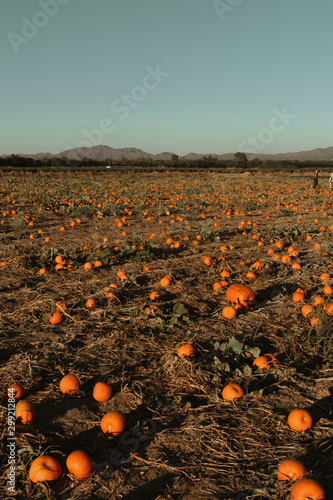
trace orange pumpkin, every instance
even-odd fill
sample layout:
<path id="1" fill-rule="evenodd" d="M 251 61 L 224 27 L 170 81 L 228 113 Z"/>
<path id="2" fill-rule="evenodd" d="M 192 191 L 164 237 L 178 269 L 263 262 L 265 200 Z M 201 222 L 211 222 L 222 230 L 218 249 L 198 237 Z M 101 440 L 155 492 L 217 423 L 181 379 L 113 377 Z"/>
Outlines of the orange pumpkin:
<path id="1" fill-rule="evenodd" d="M 8 388 L 8 396 L 9 398 L 20 399 L 24 397 L 26 392 L 25 387 L 24 389 L 23 385 L 14 383 Z"/>
<path id="2" fill-rule="evenodd" d="M 29 425 L 34 422 L 36 416 L 34 404 L 27 400 L 22 400 L 16 404 L 15 411 L 15 416 L 18 421 L 19 422 L 23 424 Z"/>
<path id="3" fill-rule="evenodd" d="M 64 312 L 67 310 L 67 306 L 65 302 L 63 301 L 57 301 L 55 306 L 57 311 Z"/>
<path id="4" fill-rule="evenodd" d="M 169 276 L 164 276 L 166 277 L 163 277 L 160 281 L 161 286 L 165 288 L 167 287 L 171 284 L 172 280 L 173 279 Z"/>
<path id="5" fill-rule="evenodd" d="M 96 303 L 94 299 L 88 299 L 86 302 L 85 307 L 90 310 L 92 310 L 96 308 Z"/>
<path id="6" fill-rule="evenodd" d="M 307 430 L 311 428 L 312 424 L 312 420 L 311 416 L 308 411 L 301 409 L 298 409 L 291 411 L 289 415 L 288 416 L 288 423 L 291 429 L 299 432 Z"/>
<path id="7" fill-rule="evenodd" d="M 204 264 L 207 264 L 205 265 L 209 266 L 213 265 L 213 259 L 209 256 L 204 256 L 202 260 L 203 260 Z"/>
<path id="8" fill-rule="evenodd" d="M 235 317 L 236 317 L 237 312 L 235 308 L 236 307 L 230 306 L 225 306 L 222 311 L 222 313 L 223 317 L 228 319 L 232 319 Z"/>
<path id="9" fill-rule="evenodd" d="M 250 288 L 245 285 L 241 284 L 233 284 L 227 289 L 226 293 L 226 297 L 228 302 L 233 304 L 235 303 L 239 303 L 246 308 L 249 308 L 253 303 L 255 298 L 255 294 Z"/>
<path id="10" fill-rule="evenodd" d="M 98 382 L 94 387 L 93 392 L 93 396 L 96 401 L 101 402 L 105 402 L 111 399 L 113 393 L 112 388 L 110 385 L 103 382 Z"/>
<path id="11" fill-rule="evenodd" d="M 301 312 L 303 317 L 307 317 L 308 315 L 312 315 L 313 311 L 314 313 L 314 309 L 313 305 L 309 304 L 307 304 L 302 307 Z"/>
<path id="12" fill-rule="evenodd" d="M 213 288 L 214 292 L 216 292 L 220 289 L 224 287 L 223 286 L 220 282 L 216 282 L 213 284 Z"/>
<path id="13" fill-rule="evenodd" d="M 274 355 L 270 353 L 267 353 L 263 356 L 266 358 L 267 358 L 269 363 L 272 364 L 276 364 L 274 365 L 278 364 L 278 360 L 277 359 Z"/>
<path id="14" fill-rule="evenodd" d="M 225 386 L 222 392 L 222 397 L 224 401 L 229 401 L 242 398 L 244 394 L 244 392 L 240 386 L 234 383 L 230 383 Z"/>
<path id="15" fill-rule="evenodd" d="M 301 302 L 303 301 L 305 297 L 304 293 L 301 292 L 301 291 L 298 291 L 294 292 L 294 293 L 292 297 L 292 301 L 295 302 Z"/>
<path id="16" fill-rule="evenodd" d="M 54 481 L 60 478 L 62 473 L 61 467 L 57 460 L 50 456 L 44 455 L 46 456 L 40 456 L 35 459 L 30 466 L 29 475 L 30 480 L 34 483 L 45 481 Z"/>
<path id="17" fill-rule="evenodd" d="M 118 435 L 122 433 L 126 429 L 127 425 L 126 417 L 122 412 L 113 411 L 106 414 L 101 420 L 100 425 L 103 432 L 108 435 Z"/>
<path id="18" fill-rule="evenodd" d="M 177 354 L 179 358 L 194 358 L 196 354 L 196 351 L 193 345 L 189 344 L 184 344 L 178 349 Z"/>
<path id="19" fill-rule="evenodd" d="M 320 484 L 314 480 L 310 479 L 301 479 L 295 483 L 291 490 L 290 494 L 292 500 L 309 500 L 307 499 L 316 500 L 325 500 L 325 494 L 324 490 Z"/>
<path id="20" fill-rule="evenodd" d="M 86 452 L 82 450 L 76 450 L 69 455 L 66 460 L 66 466 L 69 472 L 74 475 L 77 479 L 82 480 L 87 478 L 92 475 L 95 469 L 94 462 Z"/>
<path id="21" fill-rule="evenodd" d="M 296 460 L 285 460 L 279 465 L 277 474 L 278 480 L 282 481 L 286 481 L 293 482 L 301 478 L 305 475 L 307 471 L 302 463 Z"/>
<path id="22" fill-rule="evenodd" d="M 259 370 L 268 370 L 269 368 L 269 358 L 265 356 L 258 356 L 253 362 L 253 367 L 254 367 Z"/>
<path id="23" fill-rule="evenodd" d="M 319 278 L 322 282 L 328 282 L 330 280 L 330 276 L 329 273 L 328 273 L 325 272 L 321 274 Z"/>
<path id="24" fill-rule="evenodd" d="M 60 389 L 62 393 L 67 394 L 75 394 L 80 385 L 80 381 L 76 375 L 72 374 L 68 374 L 62 378 L 60 382 Z"/>

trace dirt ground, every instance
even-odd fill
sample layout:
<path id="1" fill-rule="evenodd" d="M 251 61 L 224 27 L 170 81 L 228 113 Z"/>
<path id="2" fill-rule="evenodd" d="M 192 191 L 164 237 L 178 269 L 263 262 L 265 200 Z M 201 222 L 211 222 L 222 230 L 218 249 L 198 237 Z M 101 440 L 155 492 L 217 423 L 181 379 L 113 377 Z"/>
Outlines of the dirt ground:
<path id="1" fill-rule="evenodd" d="M 314 296 L 326 297 L 319 277 L 322 272 L 332 273 L 333 260 L 331 195 L 324 185 L 315 192 L 299 178 L 286 179 L 283 175 L 237 178 L 237 190 L 233 190 L 235 180 L 214 175 L 168 176 L 156 175 L 116 176 L 111 173 L 98 176 L 20 177 L 6 176 L 0 188 L 0 207 L 3 218 L 0 235 L 0 266 L 1 415 L 3 464 L 1 470 L 2 498 L 61 499 L 168 500 L 172 499 L 289 500 L 291 484 L 277 480 L 277 468 L 284 459 L 300 459 L 307 468 L 309 476 L 324 486 L 327 500 L 333 498 L 333 456 L 332 391 L 333 367 L 332 317 L 318 309 L 319 324 L 313 327 L 301 313 L 301 305 L 312 303 Z M 36 420 L 32 425 L 15 424 L 15 492 L 8 491 L 8 411 L 7 388 L 14 382 L 24 384 L 27 399 L 36 405 Z M 228 321 L 221 313 L 226 303 L 226 287 L 213 291 L 222 269 L 230 270 L 229 284 L 244 283 L 256 293 L 254 306 Z M 32 460 L 42 454 L 55 456 L 63 468 L 63 476 L 55 483 L 30 484 L 28 472 Z M 75 449 L 83 449 L 92 457 L 97 471 L 86 481 L 78 481 L 65 470 L 66 457 Z M 99 420 L 109 411 L 122 411 L 127 417 L 127 430 L 117 437 L 103 435 Z M 288 428 L 287 415 L 295 408 L 308 409 L 314 422 L 310 430 L 299 433 Z M 63 395 L 59 389 L 59 382 L 66 373 L 75 373 L 82 382 L 76 395 Z M 91 394 L 97 381 L 111 383 L 114 395 L 107 403 L 96 403 Z M 227 402 L 222 399 L 222 388 L 231 381 L 240 385 L 246 394 L 240 400 Z M 253 358 L 268 353 L 276 355 L 278 363 L 265 372 L 253 369 Z M 49 319 L 60 299 L 68 305 L 62 324 L 51 326 Z M 184 343 L 194 344 L 197 353 L 194 359 L 178 359 L 176 350 Z M 291 244 L 298 252 L 298 257 L 287 263 L 280 262 Z M 304 303 L 292 302 L 292 295 L 300 286 L 307 291 Z M 264 264 L 254 280 L 245 277 L 259 259 Z M 66 263 L 64 269 L 55 271 L 55 257 L 60 254 Z M 103 266 L 84 270 L 84 264 L 101 259 Z M 172 285 L 164 289 L 160 284 L 161 277 L 172 276 Z M 107 296 L 111 282 L 120 286 L 111 298 Z M 92 297 L 98 307 L 89 311 L 84 305 Z M 211 255 L 214 265 L 206 267 L 201 257 Z M 148 296 L 153 290 L 161 294 L 153 303 Z M 98 202 L 113 192 L 115 201 Z M 116 274 L 121 268 L 128 276 L 124 281 Z M 279 257 L 276 261 L 267 252 L 270 247 Z M 290 266 L 295 260 L 301 264 L 300 271 Z M 80 215 L 83 223 L 69 226 Z M 275 247 L 276 241 L 283 241 L 283 250 Z M 125 216 L 123 227 L 116 225 Z"/>

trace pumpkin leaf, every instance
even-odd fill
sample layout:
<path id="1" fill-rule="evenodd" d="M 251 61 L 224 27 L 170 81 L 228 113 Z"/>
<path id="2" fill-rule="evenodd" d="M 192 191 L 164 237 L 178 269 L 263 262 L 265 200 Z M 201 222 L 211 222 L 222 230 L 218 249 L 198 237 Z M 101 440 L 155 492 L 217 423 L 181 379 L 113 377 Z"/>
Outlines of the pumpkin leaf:
<path id="1" fill-rule="evenodd" d="M 223 354 L 226 350 L 227 350 L 228 346 L 226 343 L 222 343 L 224 344 L 221 344 L 219 348 Z"/>
<path id="2" fill-rule="evenodd" d="M 176 304 L 173 309 L 174 314 L 181 316 L 187 313 L 188 313 L 188 309 L 182 304 Z"/>
<path id="3" fill-rule="evenodd" d="M 229 343 L 228 344 L 229 348 L 233 350 L 236 354 L 241 353 L 243 349 L 243 343 L 239 342 L 235 337 L 233 337 L 229 339 Z"/>
<path id="4" fill-rule="evenodd" d="M 260 348 L 256 347 L 252 348 L 248 346 L 245 346 L 245 350 L 251 354 L 252 354 L 254 358 L 255 358 L 259 357 L 260 353 Z"/>

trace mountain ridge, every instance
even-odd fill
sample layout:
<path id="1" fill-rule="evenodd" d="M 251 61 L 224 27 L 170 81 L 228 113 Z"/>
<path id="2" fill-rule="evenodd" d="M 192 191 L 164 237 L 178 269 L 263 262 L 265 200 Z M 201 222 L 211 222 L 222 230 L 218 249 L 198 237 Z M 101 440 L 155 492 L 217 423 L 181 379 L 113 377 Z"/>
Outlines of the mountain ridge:
<path id="1" fill-rule="evenodd" d="M 123 148 L 114 148 L 102 145 L 95 146 L 72 148 L 56 154 L 47 153 L 27 154 L 19 154 L 15 155 L 40 160 L 43 158 L 57 158 L 66 157 L 72 160 L 80 160 L 84 157 L 92 161 L 105 161 L 108 157 L 112 160 L 121 160 L 122 158 L 131 159 L 135 159 L 142 158 L 156 160 L 171 160 L 174 154 L 171 152 L 163 152 L 156 154 L 148 153 L 138 148 L 131 147 Z M 245 153 L 249 161 L 255 158 L 262 160 L 273 160 L 277 161 L 286 160 L 313 161 L 333 161 L 333 147 L 317 148 L 311 150 L 295 152 L 269 154 L 251 153 Z M 232 160 L 235 153 L 216 154 L 214 153 L 195 153 L 191 152 L 180 158 L 187 160 L 194 160 L 209 156 L 222 160 Z M 5 154 L 0 157 L 5 157 L 10 156 L 10 154 Z"/>

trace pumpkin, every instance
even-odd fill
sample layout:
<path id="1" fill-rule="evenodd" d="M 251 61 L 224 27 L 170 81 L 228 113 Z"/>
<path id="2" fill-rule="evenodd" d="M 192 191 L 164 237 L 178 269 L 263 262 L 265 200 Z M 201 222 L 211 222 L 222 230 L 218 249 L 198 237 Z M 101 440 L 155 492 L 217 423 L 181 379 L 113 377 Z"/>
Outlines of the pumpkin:
<path id="1" fill-rule="evenodd" d="M 277 363 L 278 365 L 278 361 L 277 359 L 274 355 L 270 353 L 267 353 L 263 356 L 266 358 L 267 358 L 269 363 L 272 364 L 272 363 L 276 365 Z"/>
<path id="2" fill-rule="evenodd" d="M 298 409 L 291 411 L 289 415 L 288 416 L 288 423 L 291 429 L 299 432 L 307 430 L 311 428 L 312 424 L 312 420 L 311 416 L 308 411 L 301 409 Z"/>
<path id="3" fill-rule="evenodd" d="M 92 310 L 96 308 L 96 303 L 94 299 L 88 299 L 85 304 L 85 307 L 90 310 Z"/>
<path id="4" fill-rule="evenodd" d="M 314 312 L 314 308 L 311 304 L 307 304 L 302 307 L 301 312 L 303 317 L 307 317 L 310 313 L 310 315 Z"/>
<path id="5" fill-rule="evenodd" d="M 195 357 L 196 353 L 196 351 L 193 345 L 189 344 L 184 344 L 178 349 L 177 354 L 179 358 L 191 358 Z"/>
<path id="6" fill-rule="evenodd" d="M 56 311 L 49 319 L 49 321 L 52 325 L 56 325 L 62 323 L 64 319 L 64 318 L 61 312 L 60 311 Z"/>
<path id="7" fill-rule="evenodd" d="M 23 385 L 14 383 L 8 388 L 8 396 L 9 398 L 20 399 L 24 397 L 26 392 L 25 387 L 24 389 Z"/>
<path id="8" fill-rule="evenodd" d="M 301 292 L 301 291 L 297 291 L 293 294 L 292 299 L 292 301 L 295 302 L 301 302 L 303 301 L 305 297 L 304 293 Z"/>
<path id="9" fill-rule="evenodd" d="M 34 422 L 36 416 L 34 404 L 27 400 L 22 400 L 16 404 L 15 411 L 15 416 L 18 421 L 19 422 L 23 424 L 29 425 Z"/>
<path id="10" fill-rule="evenodd" d="M 40 456 L 35 459 L 30 466 L 29 475 L 30 480 L 34 483 L 45 481 L 54 481 L 60 478 L 62 472 L 61 467 L 57 460 L 51 456 L 46 455 Z"/>
<path id="11" fill-rule="evenodd" d="M 216 292 L 221 288 L 223 288 L 223 286 L 220 282 L 216 282 L 213 284 L 213 288 L 214 292 Z"/>
<path id="12" fill-rule="evenodd" d="M 213 263 L 213 259 L 209 256 L 204 256 L 202 260 L 203 260 L 204 264 L 208 265 L 206 266 L 211 266 Z"/>
<path id="13" fill-rule="evenodd" d="M 266 356 L 258 356 L 253 362 L 253 367 L 254 367 L 259 370 L 268 370 L 269 368 L 269 358 Z"/>
<path id="14" fill-rule="evenodd" d="M 243 389 L 238 385 L 234 383 L 231 383 L 226 385 L 222 391 L 222 397 L 224 401 L 230 401 L 235 399 L 239 399 L 243 397 L 244 393 Z"/>
<path id="15" fill-rule="evenodd" d="M 253 303 L 255 298 L 255 294 L 250 288 L 245 285 L 241 284 L 233 284 L 227 289 L 226 293 L 226 297 L 228 302 L 233 304 L 235 303 L 239 303 L 246 308 L 249 308 Z"/>
<path id="16" fill-rule="evenodd" d="M 222 313 L 223 317 L 228 319 L 232 319 L 236 316 L 237 312 L 235 308 L 236 307 L 230 306 L 225 306 L 222 311 Z"/>
<path id="17" fill-rule="evenodd" d="M 115 411 L 111 411 L 105 415 L 101 420 L 100 425 L 102 430 L 104 434 L 111 435 L 118 435 L 122 433 L 126 429 L 127 425 L 126 417 L 123 413 Z"/>
<path id="18" fill-rule="evenodd" d="M 279 465 L 277 473 L 278 480 L 282 481 L 286 481 L 293 482 L 301 478 L 306 474 L 306 470 L 303 464 L 296 460 L 285 460 Z"/>
<path id="19" fill-rule="evenodd" d="M 164 276 L 166 277 L 163 277 L 160 281 L 161 286 L 165 288 L 167 287 L 171 284 L 172 280 L 173 279 L 169 276 Z"/>
<path id="20" fill-rule="evenodd" d="M 67 310 L 67 306 L 65 302 L 63 301 L 57 301 L 55 307 L 57 311 L 64 312 Z"/>
<path id="21" fill-rule="evenodd" d="M 105 402 L 111 399 L 113 393 L 112 388 L 111 386 L 103 382 L 98 382 L 94 387 L 93 392 L 93 396 L 96 401 L 101 402 Z"/>
<path id="22" fill-rule="evenodd" d="M 291 490 L 290 494 L 292 500 L 306 500 L 310 499 L 315 500 L 325 500 L 325 494 L 324 490 L 320 484 L 314 480 L 310 479 L 301 479 L 295 483 Z"/>
<path id="23" fill-rule="evenodd" d="M 224 278 L 230 278 L 231 276 L 231 275 L 230 271 L 229 271 L 225 269 L 223 269 L 220 274 L 221 277 Z"/>
<path id="24" fill-rule="evenodd" d="M 86 479 L 93 473 L 95 469 L 94 462 L 86 452 L 82 450 L 76 450 L 69 455 L 66 460 L 66 466 L 69 472 L 74 475 L 77 479 L 82 480 Z"/>
<path id="25" fill-rule="evenodd" d="M 60 390 L 65 394 L 75 394 L 80 385 L 80 381 L 76 375 L 72 374 L 68 374 L 62 378 L 60 382 Z"/>

